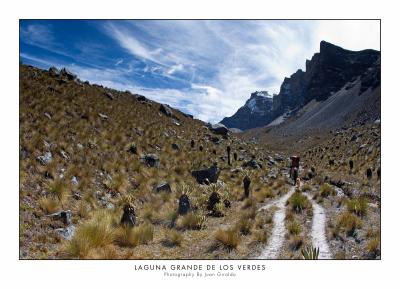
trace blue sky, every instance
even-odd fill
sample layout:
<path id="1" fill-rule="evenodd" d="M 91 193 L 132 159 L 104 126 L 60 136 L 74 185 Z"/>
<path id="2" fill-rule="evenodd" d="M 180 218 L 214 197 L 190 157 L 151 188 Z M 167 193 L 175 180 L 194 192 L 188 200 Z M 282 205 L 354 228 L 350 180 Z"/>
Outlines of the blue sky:
<path id="1" fill-rule="evenodd" d="M 22 20 L 20 24 L 20 58 L 22 62 L 46 69 L 51 66 L 66 67 L 78 75 L 80 79 L 122 90 L 127 90 L 144 95 L 156 101 L 169 104 L 204 121 L 217 122 L 226 116 L 232 115 L 249 97 L 251 93 L 257 90 L 268 90 L 271 94 L 279 92 L 279 88 L 285 76 L 289 76 L 298 69 L 305 69 L 305 60 L 311 58 L 313 54 L 319 50 L 319 41 L 325 40 L 351 50 L 360 50 L 370 48 L 379 50 L 379 21 L 361 21 L 327 20 L 323 21 L 233 20 L 174 20 L 134 20 L 94 21 L 72 20 L 68 21 L 54 20 Z"/>

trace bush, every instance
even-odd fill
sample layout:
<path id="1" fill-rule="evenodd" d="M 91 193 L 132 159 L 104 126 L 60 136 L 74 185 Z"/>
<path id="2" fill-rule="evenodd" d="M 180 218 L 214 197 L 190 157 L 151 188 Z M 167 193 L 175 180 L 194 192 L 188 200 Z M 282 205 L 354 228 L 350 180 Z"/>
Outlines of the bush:
<path id="1" fill-rule="evenodd" d="M 337 228 L 340 229 L 344 229 L 345 231 L 348 235 L 352 235 L 356 229 L 361 227 L 361 220 L 356 216 L 349 212 L 346 212 L 339 215 L 337 223 Z"/>
<path id="2" fill-rule="evenodd" d="M 309 184 L 305 184 L 303 185 L 302 185 L 301 189 L 303 192 L 307 191 L 311 191 L 312 188 L 311 187 Z"/>
<path id="3" fill-rule="evenodd" d="M 235 228 L 232 228 L 228 229 L 220 229 L 216 232 L 215 237 L 216 241 L 221 245 L 230 250 L 237 248 L 240 242 L 240 236 L 239 231 Z"/>
<path id="4" fill-rule="evenodd" d="M 129 246 L 134 247 L 143 244 L 147 244 L 151 241 L 153 240 L 154 232 L 154 227 L 150 224 L 146 223 L 135 227 L 130 227 L 126 226 L 122 227 L 119 229 L 117 239 L 120 244 L 124 246 Z"/>
<path id="5" fill-rule="evenodd" d="M 52 196 L 56 198 L 62 203 L 66 201 L 69 195 L 69 191 L 66 185 L 62 180 L 57 179 L 51 182 L 47 185 L 47 189 Z"/>
<path id="6" fill-rule="evenodd" d="M 267 236 L 265 231 L 263 230 L 254 230 L 252 233 L 252 239 L 257 242 L 265 243 L 267 240 Z"/>
<path id="7" fill-rule="evenodd" d="M 39 199 L 39 204 L 40 206 L 47 214 L 51 214 L 56 212 L 59 211 L 60 208 L 59 201 L 54 198 L 43 197 Z"/>
<path id="8" fill-rule="evenodd" d="M 289 246 L 290 250 L 295 251 L 299 250 L 303 244 L 303 237 L 297 235 L 292 237 L 291 237 L 289 241 Z"/>
<path id="9" fill-rule="evenodd" d="M 271 198 L 275 196 L 270 188 L 262 188 L 264 189 L 257 190 L 253 192 L 253 195 L 256 201 L 258 202 L 262 202 L 267 198 Z"/>
<path id="10" fill-rule="evenodd" d="M 205 216 L 199 213 L 192 212 L 188 214 L 180 217 L 177 222 L 177 227 L 183 229 L 199 230 L 203 227 L 205 220 Z"/>
<path id="11" fill-rule="evenodd" d="M 335 195 L 336 193 L 336 192 L 332 186 L 327 183 L 325 183 L 321 186 L 320 191 L 320 195 L 325 198 L 326 197 L 330 196 L 331 195 Z"/>
<path id="12" fill-rule="evenodd" d="M 292 209 L 293 210 L 297 213 L 298 213 L 309 207 L 310 207 L 310 203 L 307 197 L 300 192 L 301 191 L 297 191 L 289 198 L 288 203 Z"/>
<path id="13" fill-rule="evenodd" d="M 367 244 L 367 251 L 374 256 L 376 256 L 378 253 L 380 249 L 380 239 L 378 237 L 371 239 Z"/>
<path id="14" fill-rule="evenodd" d="M 347 207 L 348 211 L 354 213 L 359 216 L 365 216 L 367 212 L 368 204 L 366 198 L 362 197 L 359 197 L 352 199 L 347 202 Z"/>
<path id="15" fill-rule="evenodd" d="M 170 230 L 167 230 L 165 234 L 164 241 L 165 245 L 170 246 L 180 246 L 183 240 L 181 233 L 176 230 L 172 230 L 174 229 Z"/>
<path id="16" fill-rule="evenodd" d="M 291 235 L 299 235 L 301 233 L 302 229 L 301 225 L 295 221 L 288 223 L 288 230 Z"/>
<path id="17" fill-rule="evenodd" d="M 239 232 L 243 235 L 248 235 L 250 232 L 251 228 L 251 224 L 248 218 L 245 217 L 247 216 L 242 216 L 238 221 L 236 224 L 235 228 L 237 228 Z"/>
<path id="18" fill-rule="evenodd" d="M 113 228 L 112 223 L 113 220 L 111 215 L 105 211 L 101 211 L 96 214 L 93 219 L 89 221 L 78 227 L 74 236 L 67 244 L 66 250 L 71 256 L 75 257 L 84 258 L 88 256 L 90 250 L 96 248 L 106 246 L 114 242 L 116 235 L 116 230 Z"/>

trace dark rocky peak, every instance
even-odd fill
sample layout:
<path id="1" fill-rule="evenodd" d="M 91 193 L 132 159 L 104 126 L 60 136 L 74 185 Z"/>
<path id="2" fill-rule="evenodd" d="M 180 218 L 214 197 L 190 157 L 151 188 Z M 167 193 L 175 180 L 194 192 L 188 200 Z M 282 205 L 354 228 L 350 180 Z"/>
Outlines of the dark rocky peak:
<path id="1" fill-rule="evenodd" d="M 359 51 L 351 51 L 332 44 L 325 41 L 321 41 L 320 46 L 320 52 L 315 54 L 310 60 L 306 60 L 306 71 L 299 70 L 288 78 L 285 78 L 281 86 L 280 93 L 274 97 L 273 112 L 275 117 L 285 112 L 302 106 L 313 99 L 320 101 L 326 100 L 331 95 L 339 90 L 347 83 L 353 81 L 358 77 L 365 73 L 380 57 L 380 52 L 370 49 Z"/>
<path id="2" fill-rule="evenodd" d="M 272 98 L 270 94 L 266 91 L 257 91 L 252 93 L 250 97 L 246 102 L 244 108 L 249 109 L 250 113 L 265 114 L 267 110 L 270 110 L 272 106 Z"/>
<path id="3" fill-rule="evenodd" d="M 245 105 L 240 108 L 235 114 L 230 117 L 226 117 L 220 122 L 230 128 L 237 128 L 243 130 L 262 126 L 268 123 L 271 119 L 272 106 L 273 100 L 270 94 L 266 91 L 256 91 L 251 94 L 250 98 L 246 101 Z"/>

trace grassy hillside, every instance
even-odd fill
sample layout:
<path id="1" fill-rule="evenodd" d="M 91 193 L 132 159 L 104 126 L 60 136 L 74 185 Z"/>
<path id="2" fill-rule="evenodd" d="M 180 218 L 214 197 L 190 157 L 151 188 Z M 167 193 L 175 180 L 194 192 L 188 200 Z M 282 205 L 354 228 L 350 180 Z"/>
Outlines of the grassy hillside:
<path id="1" fill-rule="evenodd" d="M 274 139 L 275 143 L 285 142 L 286 152 L 278 154 L 267 148 L 271 145 L 259 144 L 234 135 L 226 137 L 213 133 L 204 123 L 173 109 L 161 109 L 160 104 L 129 92 L 122 92 L 75 80 L 69 80 L 30 66 L 20 65 L 20 258 L 31 258 L 172 259 L 212 259 L 257 258 L 268 244 L 274 227 L 273 217 L 278 208 L 273 204 L 293 187 L 288 177 L 288 156 L 294 152 L 300 152 L 302 184 L 284 205 L 285 215 L 285 242 L 277 258 L 302 258 L 301 250 L 312 243 L 311 222 L 313 217 L 312 200 L 322 205 L 329 217 L 327 228 L 329 243 L 335 258 L 379 258 L 380 254 L 380 180 L 376 177 L 380 158 L 380 125 L 362 126 L 341 131 L 310 136 L 302 143 L 283 138 Z M 209 185 L 197 183 L 191 171 L 211 167 L 215 163 L 220 171 L 218 182 Z M 137 223 L 131 227 L 120 223 L 125 207 L 134 208 Z M 185 193 L 192 204 L 189 214 L 178 215 L 178 200 Z M 250 178 L 250 197 L 244 197 L 243 179 Z M 159 159 L 159 164 L 146 163 L 143 157 L 151 153 Z M 221 201 L 210 209 L 210 200 L 217 194 Z M 355 162 L 352 171 L 347 168 L 349 157 Z M 227 146 L 231 147 L 231 165 L 228 164 Z M 372 178 L 365 177 L 367 168 L 372 169 Z M 65 213 L 61 216 L 53 216 L 60 211 Z M 312 168 L 312 178 L 308 176 Z"/>
<path id="2" fill-rule="evenodd" d="M 244 160 L 250 160 L 253 154 L 259 159 L 267 158 L 268 152 L 234 137 L 225 139 L 210 132 L 204 123 L 173 110 L 174 117 L 168 117 L 160 111 L 160 104 L 150 101 L 138 101 L 137 96 L 127 92 L 121 92 L 78 81 L 60 81 L 45 71 L 22 65 L 20 71 L 20 156 L 21 258 L 241 258 L 254 254 L 253 249 L 265 241 L 265 233 L 269 228 L 268 223 L 262 220 L 267 216 L 256 216 L 255 211 L 257 204 L 284 191 L 285 181 L 281 178 L 270 180 L 266 175 L 273 167 L 252 171 L 252 198 L 240 201 L 243 194 L 242 178 L 246 171 L 239 168 Z M 221 170 L 218 187 L 197 184 L 191 174 L 191 170 L 210 167 L 215 161 Z M 47 215 L 61 210 L 71 210 L 73 224 L 77 230 L 74 238 L 70 241 L 63 239 L 54 229 L 65 227 L 62 223 Z M 205 206 L 212 191 L 216 191 L 230 201 L 231 208 L 221 208 L 225 217 L 219 218 L 208 216 Z M 132 201 L 136 212 L 138 228 L 126 229 L 119 226 L 124 204 Z M 184 216 L 177 216 L 178 197 L 184 192 L 188 193 L 195 208 L 191 214 Z M 141 161 L 140 157 L 151 152 L 160 158 L 160 167 L 149 167 Z M 167 181 L 172 192 L 156 192 L 156 186 Z M 228 144 L 232 149 L 232 166 L 227 165 L 226 148 Z M 40 160 L 47 155 L 52 157 L 48 163 Z M 235 250 L 225 249 L 231 241 Z M 219 138 L 219 144 L 215 144 L 210 138 Z M 240 234 L 240 227 L 246 227 L 245 234 Z M 233 160 L 233 153 L 238 153 L 238 161 Z M 136 146 L 137 152 L 132 154 L 131 146 Z M 279 172 L 279 166 L 275 164 L 273 169 Z"/>

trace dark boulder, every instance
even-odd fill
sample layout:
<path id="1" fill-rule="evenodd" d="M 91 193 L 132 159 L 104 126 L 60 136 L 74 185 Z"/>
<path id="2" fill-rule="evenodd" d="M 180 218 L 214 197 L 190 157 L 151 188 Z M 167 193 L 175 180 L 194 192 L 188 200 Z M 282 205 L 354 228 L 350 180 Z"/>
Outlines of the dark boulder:
<path id="1" fill-rule="evenodd" d="M 255 169 L 257 169 L 262 168 L 262 164 L 259 163 L 254 159 L 251 160 L 244 163 L 243 164 L 242 166 L 245 167 L 249 167 Z"/>
<path id="2" fill-rule="evenodd" d="M 171 145 L 172 149 L 176 150 L 180 150 L 180 148 L 178 144 L 174 143 Z"/>
<path id="3" fill-rule="evenodd" d="M 65 80 L 69 80 L 71 81 L 77 79 L 77 76 L 65 68 L 61 69 L 60 73 L 60 77 Z"/>
<path id="4" fill-rule="evenodd" d="M 111 100 L 114 100 L 115 98 L 113 94 L 109 92 L 107 92 L 106 91 L 105 96 Z"/>
<path id="5" fill-rule="evenodd" d="M 148 154 L 141 156 L 140 160 L 148 166 L 151 167 L 159 167 L 160 161 L 159 157 L 155 154 Z"/>
<path id="6" fill-rule="evenodd" d="M 224 136 L 227 136 L 229 131 L 227 127 L 220 123 L 216 123 L 218 124 L 211 124 L 209 127 L 210 130 L 216 134 Z"/>
<path id="7" fill-rule="evenodd" d="M 136 95 L 136 99 L 141 102 L 146 102 L 149 100 L 144 96 L 140 95 Z"/>
<path id="8" fill-rule="evenodd" d="M 132 143 L 130 146 L 128 151 L 133 154 L 137 154 L 137 149 L 136 144 Z"/>
<path id="9" fill-rule="evenodd" d="M 372 177 L 372 169 L 370 168 L 369 167 L 366 171 L 366 175 L 368 179 L 371 179 Z"/>
<path id="10" fill-rule="evenodd" d="M 58 77 L 60 75 L 60 71 L 55 67 L 53 66 L 49 68 L 49 72 L 50 76 L 54 77 Z"/>
<path id="11" fill-rule="evenodd" d="M 164 182 L 163 182 L 158 185 L 157 184 L 156 190 L 158 193 L 161 192 L 168 192 L 168 193 L 172 192 L 171 188 L 169 184 L 170 183 Z"/>
<path id="12" fill-rule="evenodd" d="M 199 170 L 192 171 L 192 176 L 197 179 L 196 180 L 199 184 L 214 183 L 216 183 L 218 179 L 220 172 L 217 166 L 211 166 L 211 167 L 207 169 Z"/>
<path id="13" fill-rule="evenodd" d="M 173 114 L 172 111 L 167 105 L 161 104 L 159 109 L 160 111 L 161 112 L 167 116 L 170 117 L 172 117 Z"/>
<path id="14" fill-rule="evenodd" d="M 220 143 L 220 139 L 219 138 L 215 136 L 212 136 L 208 139 L 210 139 L 210 141 L 216 144 L 219 144 Z"/>
<path id="15" fill-rule="evenodd" d="M 48 215 L 48 217 L 52 217 L 62 221 L 65 225 L 70 225 L 72 222 L 72 215 L 71 210 L 67 210 L 65 211 L 61 211 Z"/>

